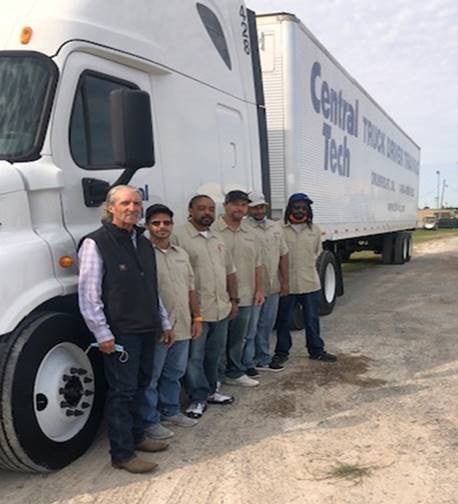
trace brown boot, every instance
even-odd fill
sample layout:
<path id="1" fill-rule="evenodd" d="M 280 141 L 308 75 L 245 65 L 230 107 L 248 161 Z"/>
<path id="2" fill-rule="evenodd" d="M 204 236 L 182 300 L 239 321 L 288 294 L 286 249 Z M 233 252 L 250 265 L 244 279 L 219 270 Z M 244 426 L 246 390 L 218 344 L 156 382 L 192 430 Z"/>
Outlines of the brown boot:
<path id="1" fill-rule="evenodd" d="M 146 452 L 159 452 L 167 450 L 169 446 L 169 444 L 162 441 L 156 440 L 146 437 L 145 439 L 136 445 L 135 448 L 136 450 Z"/>
<path id="2" fill-rule="evenodd" d="M 134 473 L 148 473 L 157 470 L 159 464 L 143 460 L 137 457 L 136 457 L 126 462 L 112 462 L 112 465 L 114 468 L 126 470 L 127 472 Z"/>

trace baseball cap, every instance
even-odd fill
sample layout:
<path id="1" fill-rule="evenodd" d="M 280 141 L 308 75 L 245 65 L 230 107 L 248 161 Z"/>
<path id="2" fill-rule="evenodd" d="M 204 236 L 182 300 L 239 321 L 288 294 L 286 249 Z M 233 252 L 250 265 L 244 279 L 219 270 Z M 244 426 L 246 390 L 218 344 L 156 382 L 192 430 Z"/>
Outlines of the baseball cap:
<path id="1" fill-rule="evenodd" d="M 265 199 L 265 197 L 263 193 L 258 191 L 252 191 L 248 193 L 249 203 L 248 207 L 254 207 L 260 205 L 268 205 L 268 204 Z"/>
<path id="2" fill-rule="evenodd" d="M 299 201 L 303 201 L 310 205 L 313 204 L 313 201 L 309 198 L 307 194 L 303 193 L 293 193 L 289 198 L 289 203 L 297 202 Z"/>
<path id="3" fill-rule="evenodd" d="M 246 192 L 239 190 L 233 190 L 228 192 L 225 196 L 225 198 L 224 202 L 227 203 L 232 203 L 240 200 L 249 202 L 250 201 Z"/>

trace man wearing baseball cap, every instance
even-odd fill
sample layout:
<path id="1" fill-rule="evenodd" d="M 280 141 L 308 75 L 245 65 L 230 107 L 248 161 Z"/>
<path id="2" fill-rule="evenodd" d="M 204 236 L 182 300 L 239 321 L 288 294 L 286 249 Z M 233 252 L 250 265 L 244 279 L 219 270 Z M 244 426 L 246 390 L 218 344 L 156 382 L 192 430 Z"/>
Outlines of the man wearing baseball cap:
<path id="1" fill-rule="evenodd" d="M 262 192 L 253 191 L 247 195 L 250 201 L 248 205 L 248 217 L 246 221 L 253 229 L 261 244 L 265 301 L 263 305 L 255 308 L 255 315 L 251 319 L 244 345 L 242 362 L 246 368 L 249 376 L 258 371 L 266 371 L 277 372 L 284 368 L 279 361 L 270 354 L 269 342 L 277 314 L 279 298 L 288 294 L 289 290 L 288 281 L 288 249 L 279 223 L 269 219 L 266 216 L 268 205 Z"/>
<path id="2" fill-rule="evenodd" d="M 319 309 L 321 296 L 321 288 L 320 281 L 316 267 L 316 260 L 322 251 L 321 230 L 313 221 L 312 200 L 304 193 L 295 193 L 289 198 L 284 217 L 283 231 L 288 248 L 289 268 L 289 295 L 280 300 L 277 324 L 277 343 L 275 351 L 276 357 L 281 363 L 288 360 L 289 351 L 292 345 L 290 327 L 293 310 L 296 303 L 300 303 L 303 311 L 306 341 L 306 345 L 310 359 L 326 362 L 333 362 L 337 360 L 336 356 L 328 353 L 324 349 L 324 342 L 320 335 Z"/>

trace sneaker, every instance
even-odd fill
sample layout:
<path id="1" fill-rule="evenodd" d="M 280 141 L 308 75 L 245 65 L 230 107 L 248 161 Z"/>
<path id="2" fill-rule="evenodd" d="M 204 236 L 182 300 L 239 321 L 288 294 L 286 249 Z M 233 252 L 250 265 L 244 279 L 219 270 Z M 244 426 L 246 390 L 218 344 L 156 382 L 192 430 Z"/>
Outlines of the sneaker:
<path id="1" fill-rule="evenodd" d="M 259 385 L 259 381 L 252 379 L 245 374 L 237 378 L 233 378 L 225 377 L 224 382 L 225 383 L 229 385 L 247 387 L 254 387 Z"/>
<path id="2" fill-rule="evenodd" d="M 185 414 L 189 417 L 195 419 L 201 418 L 207 408 L 207 404 L 205 402 L 201 401 L 193 401 L 188 407 L 185 411 Z"/>
<path id="3" fill-rule="evenodd" d="M 285 363 L 289 359 L 288 355 L 284 354 L 275 354 L 272 359 L 272 362 L 275 362 L 281 365 Z"/>
<path id="4" fill-rule="evenodd" d="M 113 461 L 112 465 L 114 468 L 126 470 L 127 472 L 136 474 L 147 473 L 152 472 L 158 469 L 158 464 L 154 462 L 143 460 L 137 457 L 135 457 L 129 461 L 123 462 L 117 462 Z"/>
<path id="5" fill-rule="evenodd" d="M 173 431 L 165 427 L 159 423 L 156 424 L 151 426 L 145 429 L 145 432 L 146 436 L 152 439 L 159 439 L 157 440 L 167 439 L 173 437 L 174 435 Z"/>
<path id="6" fill-rule="evenodd" d="M 185 427 L 186 428 L 195 426 L 198 423 L 196 419 L 192 418 L 189 417 L 180 412 L 175 415 L 169 416 L 163 416 L 162 415 L 161 420 L 167 423 L 181 427 Z"/>
<path id="7" fill-rule="evenodd" d="M 231 395 L 223 394 L 216 391 L 214 393 L 208 396 L 207 402 L 211 404 L 218 404 L 222 405 L 231 404 L 234 402 L 234 397 Z"/>
<path id="8" fill-rule="evenodd" d="M 285 369 L 284 368 L 278 361 L 271 360 L 273 361 L 269 364 L 263 364 L 265 365 L 260 364 L 256 366 L 256 370 L 260 371 L 279 372 Z"/>
<path id="9" fill-rule="evenodd" d="M 317 360 L 325 362 L 335 362 L 337 361 L 337 357 L 335 355 L 328 353 L 324 350 L 323 352 L 317 355 L 310 355 L 309 358 L 313 360 Z"/>
<path id="10" fill-rule="evenodd" d="M 245 373 L 246 373 L 247 376 L 252 377 L 259 376 L 259 375 L 258 371 L 254 368 L 248 368 Z"/>

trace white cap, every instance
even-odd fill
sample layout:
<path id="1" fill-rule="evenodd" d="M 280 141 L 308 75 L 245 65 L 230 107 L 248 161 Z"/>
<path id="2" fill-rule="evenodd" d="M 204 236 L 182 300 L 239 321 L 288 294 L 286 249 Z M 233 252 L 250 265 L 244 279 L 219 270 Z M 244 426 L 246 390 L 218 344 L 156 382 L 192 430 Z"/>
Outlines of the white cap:
<path id="1" fill-rule="evenodd" d="M 265 197 L 263 193 L 258 191 L 253 191 L 248 194 L 248 197 L 250 201 L 248 205 L 250 207 L 254 207 L 260 205 L 268 205 L 268 204 L 265 199 Z"/>

